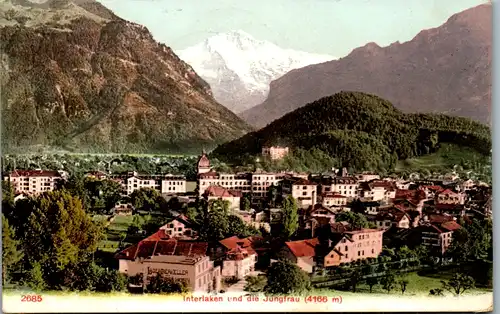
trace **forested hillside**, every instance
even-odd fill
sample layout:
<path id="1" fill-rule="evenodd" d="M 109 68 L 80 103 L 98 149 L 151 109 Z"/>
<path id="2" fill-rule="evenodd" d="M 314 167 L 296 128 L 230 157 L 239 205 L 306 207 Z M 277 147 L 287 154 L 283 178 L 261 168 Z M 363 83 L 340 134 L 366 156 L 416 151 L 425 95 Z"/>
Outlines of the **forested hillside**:
<path id="1" fill-rule="evenodd" d="M 331 96 L 322 98 L 288 114 L 258 131 L 247 134 L 238 139 L 219 146 L 212 154 L 216 158 L 229 162 L 247 163 L 252 161 L 256 155 L 260 154 L 263 145 L 287 145 L 294 149 L 318 149 L 335 158 L 338 166 L 342 166 L 357 170 L 394 169 L 397 161 L 436 152 L 441 143 L 454 143 L 472 148 L 484 155 L 490 155 L 491 141 L 490 129 L 484 125 L 466 118 L 455 117 L 439 114 L 406 114 L 397 109 L 389 102 L 379 97 L 359 92 L 341 92 Z"/>

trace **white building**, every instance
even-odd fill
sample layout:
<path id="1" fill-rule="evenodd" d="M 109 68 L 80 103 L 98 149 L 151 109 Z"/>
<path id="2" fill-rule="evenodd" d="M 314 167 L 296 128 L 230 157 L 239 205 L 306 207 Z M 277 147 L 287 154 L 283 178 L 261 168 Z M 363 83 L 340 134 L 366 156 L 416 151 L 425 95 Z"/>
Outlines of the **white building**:
<path id="1" fill-rule="evenodd" d="M 214 265 L 207 255 L 208 243 L 204 242 L 197 242 L 169 239 L 162 229 L 152 236 L 118 253 L 116 257 L 119 261 L 119 271 L 129 276 L 133 276 L 138 274 L 142 274 L 146 284 L 151 277 L 160 274 L 177 280 L 181 280 L 186 282 L 191 291 L 196 292 L 201 292 L 220 291 L 220 286 L 221 274 L 220 267 L 214 267 Z"/>
<path id="2" fill-rule="evenodd" d="M 114 178 L 121 178 L 122 185 L 128 195 L 132 194 L 133 192 L 142 188 L 154 189 L 163 194 L 179 194 L 186 193 L 186 178 L 181 175 L 174 175 L 170 174 L 164 175 L 141 175 L 136 172 L 134 172 L 127 176 L 114 176 Z"/>
<path id="3" fill-rule="evenodd" d="M 328 178 L 324 178 L 322 181 L 322 193 L 331 192 L 335 192 L 341 195 L 345 196 L 350 200 L 358 197 L 358 190 L 359 184 L 357 179 L 353 177 L 332 177 Z"/>
<path id="4" fill-rule="evenodd" d="M 317 184 L 306 179 L 296 178 L 288 178 L 281 181 L 282 191 L 284 197 L 290 195 L 297 201 L 299 208 L 307 208 L 316 204 L 317 202 Z"/>
<path id="5" fill-rule="evenodd" d="M 54 190 L 57 184 L 57 182 L 64 179 L 60 172 L 56 171 L 38 170 L 17 170 L 11 172 L 6 176 L 4 178 L 5 181 L 9 181 L 13 186 L 14 190 L 16 194 L 22 193 L 23 194 L 34 195 L 45 192 Z"/>
<path id="6" fill-rule="evenodd" d="M 256 269 L 255 266 L 258 257 L 256 252 L 252 246 L 253 240 L 251 237 L 241 239 L 236 236 L 234 236 L 220 241 L 225 250 L 225 255 L 222 270 L 222 276 L 224 277 L 242 279 Z"/>
<path id="7" fill-rule="evenodd" d="M 289 152 L 289 148 L 287 147 L 273 146 L 264 146 L 262 149 L 262 156 L 267 157 L 268 157 L 272 160 L 276 160 L 283 159 Z"/>

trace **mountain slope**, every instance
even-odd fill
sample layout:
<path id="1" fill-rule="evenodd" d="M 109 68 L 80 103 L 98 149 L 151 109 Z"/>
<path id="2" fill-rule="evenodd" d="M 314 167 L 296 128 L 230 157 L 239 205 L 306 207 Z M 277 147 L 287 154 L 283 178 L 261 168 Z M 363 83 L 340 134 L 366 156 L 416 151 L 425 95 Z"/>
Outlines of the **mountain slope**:
<path id="1" fill-rule="evenodd" d="M 213 91 L 215 99 L 236 113 L 243 111 L 264 101 L 269 91 L 269 82 L 280 77 L 291 70 L 313 64 L 329 61 L 335 59 L 331 56 L 314 54 L 287 49 L 283 49 L 269 42 L 257 40 L 242 30 L 225 33 L 221 33 L 211 37 L 199 44 L 177 52 L 182 59 L 192 65 L 198 74 L 209 83 Z"/>
<path id="2" fill-rule="evenodd" d="M 456 117 L 439 114 L 406 114 L 397 109 L 389 102 L 376 96 L 358 92 L 341 92 L 331 96 L 325 97 L 289 113 L 256 132 L 249 133 L 238 139 L 219 146 L 213 152 L 214 157 L 227 162 L 248 162 L 255 159 L 255 155 L 260 154 L 263 145 L 286 145 L 294 149 L 318 149 L 337 159 L 338 166 L 349 167 L 359 170 L 393 169 L 398 159 L 405 159 L 434 152 L 439 148 L 439 144 L 448 142 L 470 147 L 485 155 L 490 155 L 491 144 L 490 129 L 486 126 L 466 118 Z"/>
<path id="3" fill-rule="evenodd" d="M 2 108 L 2 149 L 9 151 L 31 148 L 36 145 L 47 147 L 77 151 L 110 152 L 165 152 L 178 153 L 198 151 L 203 145 L 207 148 L 242 135 L 252 129 L 234 114 L 213 99 L 209 85 L 195 73 L 191 67 L 177 57 L 169 47 L 156 42 L 145 27 L 122 20 L 94 0 L 78 0 L 74 1 L 54 0 L 37 5 L 27 0 L 3 1 L 0 5 L 0 39 L 2 54 L 0 79 Z"/>
<path id="4" fill-rule="evenodd" d="M 307 103 L 342 90 L 361 91 L 374 94 L 389 100 L 398 108 L 406 112 L 438 112 L 468 117 L 484 122 L 490 121 L 491 86 L 492 13 L 491 5 L 486 4 L 475 7 L 452 16 L 446 23 L 437 28 L 423 31 L 410 41 L 401 44 L 397 42 L 387 47 L 380 47 L 373 42 L 354 50 L 347 56 L 341 59 L 292 71 L 272 82 L 268 98 L 263 103 L 240 114 L 250 124 L 261 127 L 287 113 Z"/>

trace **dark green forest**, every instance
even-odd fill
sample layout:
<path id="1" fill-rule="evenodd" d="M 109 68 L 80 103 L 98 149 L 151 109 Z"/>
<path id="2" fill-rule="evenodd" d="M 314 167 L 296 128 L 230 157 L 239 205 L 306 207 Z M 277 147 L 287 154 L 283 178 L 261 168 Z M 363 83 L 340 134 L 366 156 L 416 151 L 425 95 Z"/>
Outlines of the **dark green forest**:
<path id="1" fill-rule="evenodd" d="M 275 121 L 259 131 L 249 133 L 238 139 L 219 146 L 212 152 L 211 156 L 228 163 L 239 164 L 248 164 L 254 162 L 263 145 L 275 145 L 288 146 L 295 150 L 318 150 L 337 161 L 335 165 L 358 171 L 367 170 L 379 170 L 386 171 L 395 169 L 397 161 L 425 155 L 436 152 L 442 143 L 452 143 L 471 148 L 483 155 L 491 155 L 491 133 L 489 127 L 466 118 L 449 116 L 442 114 L 406 114 L 397 109 L 389 102 L 377 96 L 359 92 L 341 92 L 331 96 L 322 98 L 294 111 Z"/>

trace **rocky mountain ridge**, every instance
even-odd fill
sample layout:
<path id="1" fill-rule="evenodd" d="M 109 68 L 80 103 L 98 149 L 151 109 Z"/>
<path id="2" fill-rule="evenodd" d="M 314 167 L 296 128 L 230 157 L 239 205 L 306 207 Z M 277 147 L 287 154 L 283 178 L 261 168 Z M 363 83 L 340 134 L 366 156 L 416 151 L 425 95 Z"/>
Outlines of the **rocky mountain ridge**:
<path id="1" fill-rule="evenodd" d="M 0 77 L 2 108 L 2 148 L 8 151 L 36 146 L 55 147 L 72 151 L 99 152 L 154 152 L 183 153 L 197 151 L 203 147 L 209 148 L 245 133 L 252 129 L 234 114 L 214 100 L 209 86 L 189 65 L 184 62 L 168 47 L 155 41 L 149 31 L 143 26 L 123 20 L 94 0 L 54 0 L 39 4 L 26 0 L 5 1 L 1 3 L 0 48 L 2 52 L 2 73 Z"/>
<path id="2" fill-rule="evenodd" d="M 292 71 L 271 83 L 268 97 L 263 103 L 240 114 L 246 121 L 257 127 L 261 127 L 305 104 L 340 91 L 360 91 L 374 94 L 386 99 L 405 112 L 436 112 L 468 117 L 486 123 L 490 122 L 491 110 L 491 63 L 492 41 L 492 12 L 490 4 L 484 4 L 453 15 L 442 25 L 433 29 L 423 30 L 410 41 L 402 43 L 396 42 L 386 47 L 381 47 L 374 42 L 355 49 L 346 57 L 336 60 L 306 67 Z"/>

